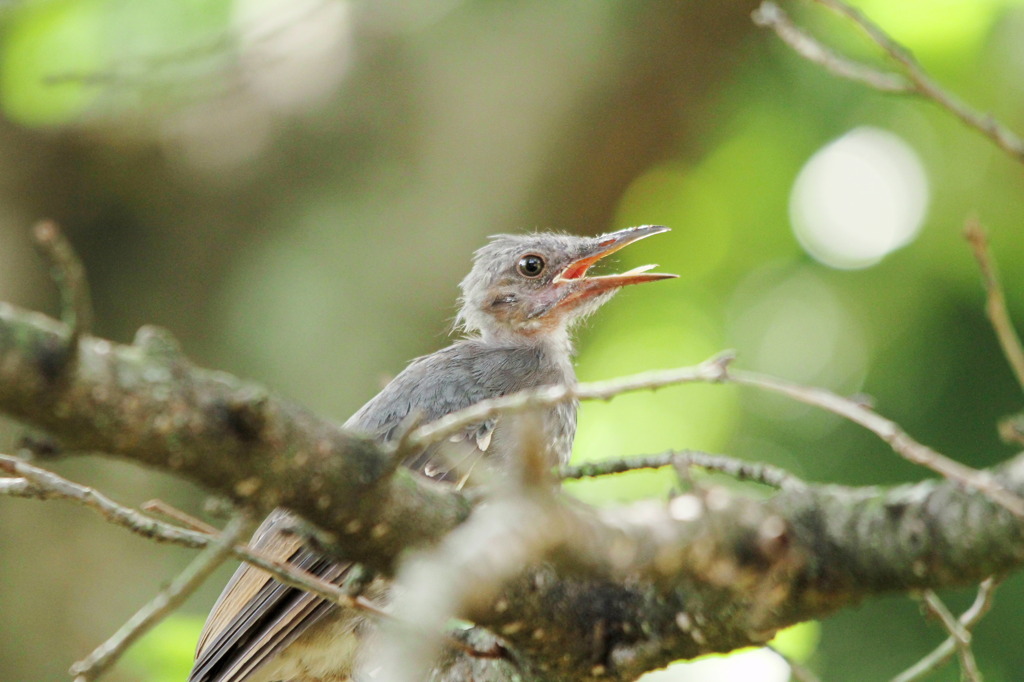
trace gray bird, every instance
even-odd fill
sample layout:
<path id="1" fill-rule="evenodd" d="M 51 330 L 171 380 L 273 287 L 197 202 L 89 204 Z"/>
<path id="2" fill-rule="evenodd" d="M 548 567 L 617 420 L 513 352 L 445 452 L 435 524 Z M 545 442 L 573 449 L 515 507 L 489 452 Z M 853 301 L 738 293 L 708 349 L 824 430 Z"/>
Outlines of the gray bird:
<path id="1" fill-rule="evenodd" d="M 540 386 L 575 384 L 570 333 L 572 326 L 604 304 L 622 286 L 671 278 L 677 275 L 647 272 L 655 266 L 643 266 L 617 275 L 587 276 L 588 269 L 602 258 L 639 239 L 669 230 L 660 226 L 640 226 L 592 238 L 558 234 L 498 235 L 475 253 L 473 268 L 461 283 L 462 298 L 457 321 L 466 336 L 447 348 L 415 360 L 346 422 L 345 427 L 387 442 L 413 412 L 427 422 L 486 399 Z M 260 570 L 244 564 L 236 572 L 215 604 L 202 632 L 189 682 L 340 682 L 350 679 L 360 637 L 366 621 L 351 609 L 344 609 L 306 592 L 285 586 Z M 519 451 L 516 420 L 507 415 L 484 421 L 411 457 L 405 464 L 431 478 L 465 484 L 479 461 L 486 461 L 485 470 L 501 473 Z M 262 553 L 293 564 L 329 582 L 341 584 L 353 565 L 315 553 L 293 529 L 294 516 L 277 509 L 259 527 L 251 544 Z M 541 414 L 543 456 L 551 466 L 568 461 L 576 428 L 576 403 L 563 403 Z"/>

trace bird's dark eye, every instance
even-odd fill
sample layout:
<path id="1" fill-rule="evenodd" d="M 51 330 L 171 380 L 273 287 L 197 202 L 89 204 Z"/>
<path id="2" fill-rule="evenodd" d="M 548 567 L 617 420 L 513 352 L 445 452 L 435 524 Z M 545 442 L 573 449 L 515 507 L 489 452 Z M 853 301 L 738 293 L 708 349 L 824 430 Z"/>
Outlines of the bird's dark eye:
<path id="1" fill-rule="evenodd" d="M 546 263 L 543 257 L 535 254 L 529 254 L 523 256 L 519 261 L 517 268 L 520 274 L 529 278 L 534 278 L 538 276 L 544 271 Z"/>

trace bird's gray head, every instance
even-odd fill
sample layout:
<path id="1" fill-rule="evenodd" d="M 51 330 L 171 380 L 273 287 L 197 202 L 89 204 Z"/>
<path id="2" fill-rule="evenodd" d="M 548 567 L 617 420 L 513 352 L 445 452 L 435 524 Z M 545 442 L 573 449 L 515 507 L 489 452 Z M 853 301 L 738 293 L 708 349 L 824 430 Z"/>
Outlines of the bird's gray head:
<path id="1" fill-rule="evenodd" d="M 671 274 L 646 272 L 655 266 L 643 266 L 622 274 L 586 277 L 588 268 L 602 258 L 639 239 L 669 230 L 660 226 L 642 226 L 594 237 L 547 233 L 520 235 L 498 235 L 475 253 L 473 268 L 461 283 L 462 296 L 457 321 L 468 333 L 478 332 L 485 340 L 511 340 L 529 338 L 567 340 L 569 326 L 603 305 L 621 286 L 675 277 Z"/>

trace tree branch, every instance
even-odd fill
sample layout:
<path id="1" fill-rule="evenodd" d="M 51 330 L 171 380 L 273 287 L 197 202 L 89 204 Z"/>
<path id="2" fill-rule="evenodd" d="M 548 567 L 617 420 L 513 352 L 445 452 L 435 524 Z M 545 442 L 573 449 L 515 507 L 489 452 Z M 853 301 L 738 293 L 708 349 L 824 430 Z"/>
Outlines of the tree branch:
<path id="1" fill-rule="evenodd" d="M 321 527 L 338 529 L 332 540 L 338 552 L 376 568 L 386 568 L 407 545 L 433 542 L 469 514 L 469 503 L 458 492 L 431 485 L 407 471 L 388 472 L 388 456 L 373 441 L 345 432 L 337 425 L 273 395 L 261 387 L 224 374 L 194 367 L 167 343 L 166 335 L 142 329 L 134 346 L 121 346 L 95 338 L 82 338 L 75 371 L 57 380 L 49 370 L 54 349 L 62 349 L 67 328 L 48 318 L 0 303 L 0 410 L 51 432 L 68 451 L 102 451 L 181 475 L 259 515 L 283 505 Z"/>
<path id="2" fill-rule="evenodd" d="M 725 474 L 739 480 L 756 482 L 774 488 L 803 487 L 805 483 L 788 472 L 780 468 L 758 462 L 753 462 L 731 457 L 690 450 L 670 451 L 657 455 L 629 457 L 602 461 L 583 462 L 575 465 L 565 465 L 560 468 L 559 476 L 564 480 L 606 476 L 644 469 L 653 469 L 672 466 L 678 469 L 696 467 Z"/>
<path id="3" fill-rule="evenodd" d="M 898 74 L 883 72 L 842 57 L 800 29 L 776 3 L 766 0 L 751 15 L 756 26 L 770 28 L 800 56 L 823 67 L 832 74 L 845 79 L 861 83 L 881 92 L 898 93 L 914 93 L 913 85 Z"/>
<path id="4" fill-rule="evenodd" d="M 93 315 L 90 290 L 84 267 L 70 243 L 53 221 L 43 221 L 36 224 L 33 230 L 33 237 L 39 250 L 51 265 L 51 274 L 59 290 L 61 302 L 61 318 L 70 329 L 67 345 L 73 357 L 77 349 L 79 339 L 91 333 Z"/>
<path id="5" fill-rule="evenodd" d="M 915 94 L 931 100 L 954 115 L 962 122 L 985 136 L 1003 151 L 1019 162 L 1024 162 L 1024 140 L 990 115 L 975 110 L 944 88 L 931 78 L 907 49 L 894 40 L 861 12 L 840 0 L 813 0 L 846 18 L 862 31 L 894 61 L 902 67 L 905 76 L 881 72 L 864 65 L 840 57 L 797 28 L 776 3 L 766 0 L 753 14 L 754 24 L 770 28 L 800 56 L 825 68 L 835 75 L 861 83 L 880 91 Z"/>
<path id="6" fill-rule="evenodd" d="M 625 377 L 570 386 L 556 385 L 521 391 L 497 398 L 483 400 L 415 429 L 407 436 L 406 447 L 414 449 L 423 448 L 449 437 L 472 425 L 492 418 L 500 414 L 518 413 L 576 400 L 608 400 L 623 393 L 641 390 L 653 390 L 668 386 L 688 383 L 721 381 L 725 375 L 725 367 L 736 357 L 732 351 L 725 351 L 706 360 L 697 366 L 645 372 Z"/>
<path id="7" fill-rule="evenodd" d="M 886 442 L 899 454 L 909 461 L 927 468 L 951 480 L 980 491 L 1019 517 L 1024 518 L 1024 499 L 1009 491 L 989 474 L 964 465 L 914 440 L 899 425 L 875 412 L 860 402 L 843 397 L 821 388 L 800 386 L 780 379 L 751 372 L 728 370 L 727 379 L 734 383 L 756 387 L 784 395 L 794 400 L 825 409 L 864 427 Z"/>
<path id="8" fill-rule="evenodd" d="M 950 611 L 934 591 L 929 589 L 923 592 L 922 601 L 929 613 L 939 621 L 954 641 L 956 650 L 961 662 L 962 678 L 964 682 L 981 682 L 981 677 L 971 647 L 971 634 Z"/>
<path id="9" fill-rule="evenodd" d="M 32 465 L 20 459 L 6 455 L 0 455 L 0 471 L 19 478 L 0 479 L 0 494 L 17 497 L 45 500 L 50 499 L 67 499 L 94 510 L 109 522 L 128 529 L 144 537 L 161 542 L 170 542 L 192 548 L 202 548 L 206 546 L 207 538 L 193 531 L 186 530 L 154 519 L 133 509 L 118 504 L 95 489 L 72 482 L 52 472 Z"/>
<path id="10" fill-rule="evenodd" d="M 767 503 L 741 498 L 717 487 L 662 502 L 648 501 L 621 508 L 598 511 L 522 496 L 493 502 L 416 561 L 399 578 L 404 587 L 398 624 L 376 660 L 397 680 L 421 679 L 423 661 L 431 659 L 430 634 L 450 616 L 462 617 L 496 631 L 525 662 L 543 661 L 550 679 L 629 679 L 678 659 L 762 644 L 787 625 L 824 616 L 876 594 L 974 582 L 1006 565 L 1024 561 L 1019 550 L 1024 530 L 1013 515 L 979 494 L 966 492 L 950 481 L 938 480 L 888 490 L 818 485 L 780 492 Z M 998 475 L 1014 491 L 1024 488 L 1024 455 L 1005 465 Z M 548 562 L 550 569 L 533 568 L 512 578 L 517 565 Z M 396 657 L 398 642 L 415 644 Z"/>
<path id="11" fill-rule="evenodd" d="M 770 500 L 745 499 L 716 486 L 663 500 L 598 511 L 565 499 L 521 495 L 505 502 L 491 499 L 463 525 L 471 507 L 461 493 L 393 468 L 390 453 L 239 379 L 190 366 L 160 334 L 149 331 L 132 347 L 83 338 L 76 370 L 54 383 L 38 361 L 64 330 L 54 321 L 0 304 L 0 409 L 53 432 L 69 450 L 103 450 L 190 478 L 256 512 L 284 504 L 330 533 L 328 551 L 389 571 L 404 548 L 438 546 L 435 559 L 457 591 L 428 622 L 458 614 L 498 634 L 516 661 L 485 659 L 460 651 L 442 656 L 442 667 L 454 681 L 471 668 L 479 679 L 527 679 L 628 680 L 675 660 L 766 642 L 778 628 L 827 614 L 877 593 L 961 585 L 1016 568 L 1023 562 L 1021 522 L 985 494 L 965 491 L 959 482 L 939 480 L 888 490 L 786 483 Z M 598 397 L 685 381 L 757 383 L 750 375 L 731 372 L 721 356 L 694 368 L 661 372 L 508 399 L 509 409 L 527 409 L 538 401 Z M 2 466 L 22 478 L 0 482 L 9 493 L 51 495 L 40 475 L 5 458 Z M 283 581 L 349 605 L 352 597 L 332 595 L 258 556 L 235 548 L 236 554 L 282 577 Z M 1018 458 L 986 475 L 1014 496 L 1024 490 L 1024 460 Z M 209 544 L 209 536 L 178 528 L 174 533 L 199 539 L 196 546 Z M 437 424 L 421 427 L 421 436 L 443 432 Z"/>

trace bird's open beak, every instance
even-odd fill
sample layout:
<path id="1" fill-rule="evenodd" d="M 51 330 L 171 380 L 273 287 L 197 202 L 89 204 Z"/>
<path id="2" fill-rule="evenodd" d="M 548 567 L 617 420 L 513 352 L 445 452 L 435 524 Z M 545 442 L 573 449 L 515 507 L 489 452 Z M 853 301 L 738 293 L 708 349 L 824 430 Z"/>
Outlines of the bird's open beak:
<path id="1" fill-rule="evenodd" d="M 559 305 L 576 302 L 628 285 L 679 277 L 674 274 L 648 272 L 657 265 L 646 265 L 635 268 L 623 273 L 588 277 L 586 275 L 588 269 L 599 260 L 623 248 L 629 244 L 652 235 L 669 231 L 668 227 L 650 225 L 629 228 L 595 238 L 593 249 L 568 265 L 554 278 L 553 285 L 572 283 L 574 290 Z"/>

